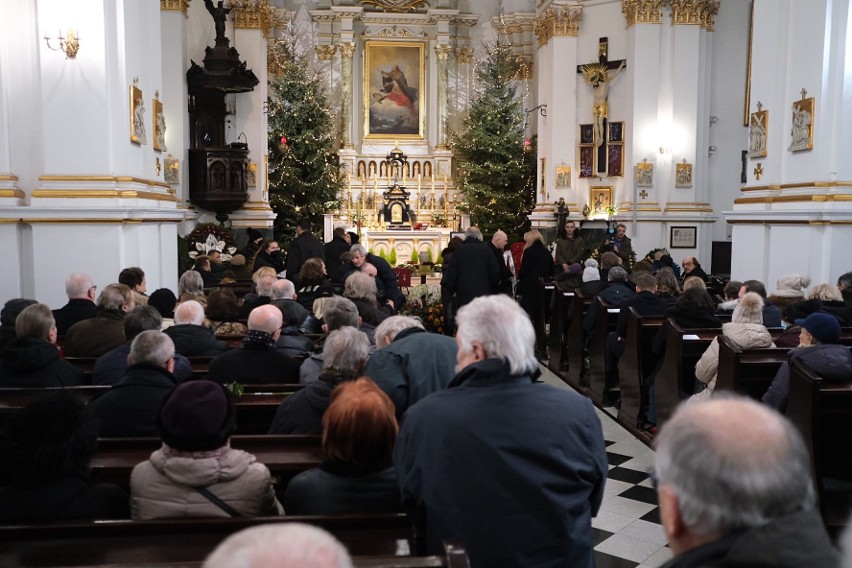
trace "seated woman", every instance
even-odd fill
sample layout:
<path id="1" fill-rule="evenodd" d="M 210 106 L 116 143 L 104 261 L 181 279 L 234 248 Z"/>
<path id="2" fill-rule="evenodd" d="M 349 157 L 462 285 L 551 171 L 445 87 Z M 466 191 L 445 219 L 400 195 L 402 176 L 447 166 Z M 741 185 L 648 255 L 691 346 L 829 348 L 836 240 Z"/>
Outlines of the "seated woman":
<path id="1" fill-rule="evenodd" d="M 205 311 L 206 317 L 210 323 L 210 327 L 216 336 L 231 335 L 244 335 L 248 329 L 244 323 L 239 322 L 239 312 L 238 301 L 233 291 L 228 288 L 222 288 L 211 292 L 208 298 L 208 303 Z"/>
<path id="2" fill-rule="evenodd" d="M 334 296 L 333 288 L 327 276 L 324 260 L 317 258 L 310 258 L 304 262 L 300 271 L 299 276 L 300 289 L 297 292 L 297 301 L 301 304 L 308 310 L 313 313 L 313 306 L 314 302 L 317 298 Z"/>
<path id="3" fill-rule="evenodd" d="M 343 296 L 353 301 L 357 308 L 362 321 L 376 327 L 388 317 L 393 315 L 393 309 L 388 305 L 379 306 L 378 293 L 375 277 L 363 272 L 355 271 L 345 280 Z"/>
<path id="4" fill-rule="evenodd" d="M 852 326 L 852 308 L 847 307 L 839 290 L 836 286 L 829 284 L 820 284 L 813 287 L 806 300 L 788 305 L 783 310 L 784 319 L 789 322 L 804 318 L 813 313 L 824 313 L 836 318 L 842 326 Z"/>
<path id="5" fill-rule="evenodd" d="M 235 407 L 224 387 L 209 380 L 196 380 L 179 384 L 163 403 L 158 419 L 158 426 L 163 444 L 148 460 L 135 466 L 130 478 L 132 518 L 136 519 L 278 515 L 284 513 L 276 498 L 269 470 L 250 453 L 230 448 L 229 439 L 235 428 Z"/>
<path id="6" fill-rule="evenodd" d="M 722 334 L 730 339 L 735 345 L 741 349 L 765 348 L 774 347 L 771 334 L 763 324 L 763 299 L 757 293 L 749 292 L 744 295 L 733 312 L 731 322 L 722 325 Z M 719 355 L 719 341 L 717 336 L 702 355 L 695 368 L 695 374 L 703 389 L 691 398 L 700 399 L 708 398 L 714 391 L 718 373 Z"/>
<path id="7" fill-rule="evenodd" d="M 288 514 L 303 515 L 319 515 L 372 512 L 397 512 L 402 510 L 396 475 L 392 465 L 392 453 L 398 430 L 394 407 L 388 396 L 369 378 L 363 377 L 353 381 L 342 382 L 333 392 L 330 404 L 323 416 L 323 446 L 324 460 L 320 467 L 299 474 L 289 483 L 284 501 Z"/>
<path id="8" fill-rule="evenodd" d="M 762 398 L 762 402 L 784 413 L 790 392 L 790 374 L 789 361 L 799 359 L 827 382 L 836 382 L 849 381 L 852 376 L 852 354 L 847 346 L 840 344 L 840 325 L 834 316 L 823 313 L 813 313 L 802 320 L 795 320 L 796 325 L 801 326 L 799 347 L 790 350 L 787 361 L 783 363 L 777 372 L 769 388 Z"/>
<path id="9" fill-rule="evenodd" d="M 4 456 L 0 464 L 0 524 L 23 523 L 38 523 L 102 519 L 129 519 L 128 496 L 118 487 L 111 484 L 92 484 L 88 481 L 89 464 L 96 447 L 96 431 L 91 422 L 86 405 L 71 393 L 60 392 L 39 397 L 10 416 L 6 427 L 0 434 L 0 455 Z"/>
<path id="10" fill-rule="evenodd" d="M 194 270 L 188 270 L 180 276 L 178 286 L 178 303 L 190 300 L 194 300 L 205 306 L 207 305 L 207 298 L 204 292 L 204 285 L 202 277 L 200 273 Z"/>

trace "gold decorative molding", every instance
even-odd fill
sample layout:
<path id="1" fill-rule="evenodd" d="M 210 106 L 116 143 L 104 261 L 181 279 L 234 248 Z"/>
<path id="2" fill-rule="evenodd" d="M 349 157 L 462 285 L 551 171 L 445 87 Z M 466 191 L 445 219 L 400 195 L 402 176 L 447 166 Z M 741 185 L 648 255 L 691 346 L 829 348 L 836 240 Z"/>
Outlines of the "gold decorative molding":
<path id="1" fill-rule="evenodd" d="M 741 188 L 741 192 L 758 191 L 776 191 L 786 189 L 817 188 L 846 187 L 852 187 L 852 181 L 808 181 L 806 182 L 800 182 L 785 184 L 778 184 L 755 186 L 748 186 Z"/>
<path id="2" fill-rule="evenodd" d="M 449 57 L 453 52 L 453 47 L 448 44 L 439 44 L 434 47 L 436 55 L 438 61 L 446 62 L 449 58 Z"/>
<path id="3" fill-rule="evenodd" d="M 234 12 L 234 25 L 235 29 L 260 29 L 265 37 L 269 35 L 269 32 L 272 26 L 272 11 L 270 6 L 268 0 L 232 0 L 232 8 Z"/>
<path id="4" fill-rule="evenodd" d="M 852 202 L 852 194 L 807 194 L 805 195 L 785 195 L 758 197 L 742 197 L 734 200 L 734 204 L 763 204 L 782 203 L 797 202 L 804 203 L 809 202 L 813 203 L 838 202 Z"/>
<path id="5" fill-rule="evenodd" d="M 418 37 L 408 29 L 398 27 L 396 24 L 390 27 L 384 28 L 374 35 L 376 37 L 381 37 L 396 38 L 400 37 L 405 38 L 411 38 Z"/>
<path id="6" fill-rule="evenodd" d="M 344 59 L 351 59 L 354 53 L 355 47 L 355 42 L 342 42 L 336 45 L 339 48 L 341 55 Z"/>
<path id="7" fill-rule="evenodd" d="M 359 5 L 369 5 L 387 12 L 412 12 L 421 6 L 429 7 L 426 0 L 359 0 Z"/>
<path id="8" fill-rule="evenodd" d="M 334 45 L 325 44 L 327 45 L 317 45 L 315 49 L 318 59 L 322 61 L 329 61 L 333 58 L 337 49 L 338 48 Z"/>
<path id="9" fill-rule="evenodd" d="M 667 0 L 622 0 L 622 12 L 625 16 L 626 20 L 626 27 L 630 27 L 636 24 L 662 24 L 662 10 Z"/>
<path id="10" fill-rule="evenodd" d="M 93 218 L 87 219 L 77 217 L 73 218 L 24 218 L 3 220 L 3 222 L 21 222 L 29 224 L 131 224 L 158 223 L 179 223 L 184 220 L 177 218 L 146 218 L 142 219 L 116 218 Z"/>
<path id="11" fill-rule="evenodd" d="M 852 220 L 770 220 L 756 219 L 752 220 L 748 219 L 729 219 L 725 221 L 730 224 L 763 225 L 810 225 L 815 226 L 838 225 L 852 225 Z"/>
<path id="12" fill-rule="evenodd" d="M 474 49 L 469 47 L 456 47 L 455 50 L 455 56 L 458 63 L 466 64 L 470 64 L 472 61 L 474 53 Z"/>
<path id="13" fill-rule="evenodd" d="M 539 42 L 540 47 L 547 44 L 552 37 L 577 37 L 579 34 L 579 25 L 582 19 L 582 8 L 557 8 L 552 6 L 548 8 L 537 17 L 533 29 Z"/>
<path id="14" fill-rule="evenodd" d="M 24 198 L 25 196 L 24 192 L 19 189 L 0 189 L 0 198 Z"/>
<path id="15" fill-rule="evenodd" d="M 190 0 L 160 0 L 160 7 L 161 11 L 180 11 L 185 14 L 187 10 Z"/>
<path id="16" fill-rule="evenodd" d="M 74 190 L 49 190 L 37 189 L 32 192 L 32 198 L 41 198 L 104 199 L 137 199 L 176 202 L 176 196 L 144 191 L 107 189 L 101 190 L 88 189 Z"/>
<path id="17" fill-rule="evenodd" d="M 672 12 L 672 25 L 698 25 L 709 31 L 713 31 L 714 20 L 714 16 L 718 14 L 720 8 L 720 4 L 718 0 L 670 0 Z"/>
<path id="18" fill-rule="evenodd" d="M 20 181 L 18 177 L 14 175 L 0 175 L 0 182 L 5 181 L 10 181 L 15 182 Z"/>

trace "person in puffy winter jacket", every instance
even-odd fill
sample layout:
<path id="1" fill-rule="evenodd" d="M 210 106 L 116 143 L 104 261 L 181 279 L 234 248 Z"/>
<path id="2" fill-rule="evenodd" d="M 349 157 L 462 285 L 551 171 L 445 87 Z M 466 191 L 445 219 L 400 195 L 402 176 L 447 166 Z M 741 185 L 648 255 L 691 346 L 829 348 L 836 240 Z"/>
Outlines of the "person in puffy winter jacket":
<path id="1" fill-rule="evenodd" d="M 733 312 L 731 322 L 722 325 L 722 334 L 730 339 L 741 349 L 765 348 L 774 347 L 771 335 L 763 323 L 762 311 L 764 303 L 762 298 L 756 293 L 751 292 L 744 295 Z M 713 340 L 696 365 L 695 371 L 697 380 L 707 387 L 691 397 L 695 399 L 708 398 L 713 393 L 717 379 L 719 359 L 719 342 L 718 337 Z"/>
<path id="2" fill-rule="evenodd" d="M 196 380 L 178 385 L 164 402 L 158 418 L 158 427 L 163 444 L 148 460 L 135 466 L 131 475 L 131 514 L 134 519 L 279 515 L 284 511 L 276 498 L 269 470 L 250 453 L 230 448 L 229 439 L 235 428 L 235 408 L 224 387 L 212 381 Z"/>

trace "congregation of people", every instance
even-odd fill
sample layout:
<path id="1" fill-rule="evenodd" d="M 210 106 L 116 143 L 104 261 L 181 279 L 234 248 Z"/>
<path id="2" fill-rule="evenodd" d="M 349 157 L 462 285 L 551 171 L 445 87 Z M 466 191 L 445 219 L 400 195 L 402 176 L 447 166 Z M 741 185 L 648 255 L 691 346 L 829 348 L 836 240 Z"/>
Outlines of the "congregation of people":
<path id="1" fill-rule="evenodd" d="M 587 243 L 575 222 L 566 219 L 551 250 L 538 230 L 527 231 L 514 256 L 506 233 L 498 230 L 487 240 L 476 226 L 447 243 L 440 287 L 445 322 L 443 334 L 428 331 L 421 320 L 404 312 L 409 301 L 388 261 L 369 251 L 341 226 L 325 244 L 301 221 L 287 250 L 250 228 L 248 244 L 234 256 L 212 249 L 181 275 L 177 290 L 149 290 L 143 268 L 122 269 L 115 283 L 96 283 L 83 271 L 66 277 L 67 304 L 55 309 L 31 299 L 9 299 L 0 312 L 0 388 L 53 388 L 4 418 L 0 432 L 0 525 L 94 520 L 406 513 L 431 554 L 439 554 L 445 540 L 462 542 L 473 566 L 595 566 L 592 524 L 603 500 L 609 465 L 601 425 L 589 397 L 539 381 L 541 352 L 534 323 L 550 316 L 546 285 L 620 309 L 615 329 L 604 338 L 605 405 L 618 405 L 630 307 L 640 315 L 666 317 L 683 328 L 715 328 L 741 349 L 791 347 L 761 402 L 717 391 L 720 339 L 714 339 L 696 365 L 694 393 L 657 432 L 654 382 L 667 347 L 663 328 L 653 342 L 645 429 L 656 437 L 654 481 L 664 532 L 674 556 L 667 567 L 730 566 L 840 566 L 840 555 L 822 525 L 816 505 L 808 450 L 799 432 L 783 415 L 790 396 L 790 362 L 800 359 L 827 381 L 852 381 L 852 351 L 841 339 L 852 324 L 852 271 L 832 283 L 813 283 L 807 275 L 782 275 L 771 294 L 760 280 L 729 281 L 722 286 L 690 255 L 677 264 L 666 249 L 638 262 L 624 223 L 598 243 Z M 267 430 L 269 435 L 320 435 L 323 461 L 282 485 L 254 454 L 230 446 L 238 430 L 236 385 L 294 385 L 293 394 L 283 395 Z M 352 567 L 347 550 L 320 528 L 294 523 L 253 527 L 225 539 L 203 566 L 262 565 Z M 124 485 L 89 481 L 89 467 L 100 438 L 157 438 L 161 446 L 135 467 Z M 589 308 L 582 317 L 583 367 L 588 370 L 597 312 Z M 103 385 L 104 391 L 87 403 L 71 392 L 84 385 Z M 93 362 L 87 373 L 77 361 Z"/>

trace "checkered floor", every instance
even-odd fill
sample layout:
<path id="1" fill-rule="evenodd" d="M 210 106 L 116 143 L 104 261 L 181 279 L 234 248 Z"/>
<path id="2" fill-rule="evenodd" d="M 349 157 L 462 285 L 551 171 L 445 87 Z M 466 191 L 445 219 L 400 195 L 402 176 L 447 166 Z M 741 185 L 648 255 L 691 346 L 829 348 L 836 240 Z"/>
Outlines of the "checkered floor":
<path id="1" fill-rule="evenodd" d="M 612 417 L 616 412 L 614 408 L 608 408 L 602 411 L 598 408 L 597 413 L 602 422 L 603 434 L 606 441 L 609 466 L 609 472 L 602 505 L 597 516 L 591 521 L 596 542 L 596 556 L 597 568 L 651 568 L 661 566 L 673 556 L 666 546 L 666 540 L 660 523 L 656 495 L 646 474 L 653 464 L 654 452 L 617 423 Z M 556 386 L 571 388 L 542 365 L 543 380 Z"/>

